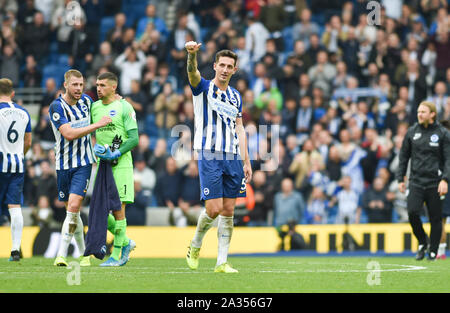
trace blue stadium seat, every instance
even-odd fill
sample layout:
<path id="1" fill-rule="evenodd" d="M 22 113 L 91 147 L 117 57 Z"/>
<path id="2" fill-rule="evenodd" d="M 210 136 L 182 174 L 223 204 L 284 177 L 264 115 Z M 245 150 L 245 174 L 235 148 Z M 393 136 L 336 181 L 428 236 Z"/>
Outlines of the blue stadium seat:
<path id="1" fill-rule="evenodd" d="M 58 88 L 63 85 L 62 84 L 64 79 L 64 73 L 71 68 L 67 65 L 55 64 L 49 64 L 44 67 L 42 71 L 42 87 L 45 87 L 45 83 L 48 78 L 53 78 L 56 82 Z"/>
<path id="2" fill-rule="evenodd" d="M 155 121 L 156 121 L 155 115 L 153 114 L 148 114 L 146 118 L 145 125 L 145 133 L 150 137 L 158 137 L 158 128 Z"/>
<path id="3" fill-rule="evenodd" d="M 127 17 L 126 26 L 131 27 L 135 25 L 139 20 L 141 18 L 146 16 L 146 8 L 148 4 L 148 0 L 124 0 L 122 3 L 122 11 L 126 16 Z"/>
<path id="4" fill-rule="evenodd" d="M 100 26 L 100 33 L 99 38 L 101 43 L 102 42 L 106 39 L 106 36 L 107 32 L 113 28 L 114 28 L 115 24 L 115 17 L 111 16 L 109 17 L 104 17 L 101 19 Z"/>
<path id="5" fill-rule="evenodd" d="M 289 27 L 285 27 L 282 31 L 282 34 L 284 42 L 284 52 L 289 53 L 293 51 L 294 46 L 293 31 L 293 27 L 291 26 L 287 26 Z"/>

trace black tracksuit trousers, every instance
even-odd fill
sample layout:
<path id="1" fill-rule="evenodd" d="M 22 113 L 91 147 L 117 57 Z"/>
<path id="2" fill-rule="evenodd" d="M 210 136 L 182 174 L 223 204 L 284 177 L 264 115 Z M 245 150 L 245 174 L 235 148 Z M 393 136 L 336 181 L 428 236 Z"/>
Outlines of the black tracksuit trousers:
<path id="1" fill-rule="evenodd" d="M 420 216 L 421 215 L 424 202 L 426 205 L 431 228 L 430 235 L 430 252 L 433 252 L 437 254 L 442 231 L 442 214 L 443 200 L 441 200 L 436 187 L 430 188 L 422 188 L 410 185 L 407 199 L 407 203 L 409 219 L 414 234 L 418 240 L 420 245 L 427 245 L 428 243 L 427 236 L 424 230 Z"/>

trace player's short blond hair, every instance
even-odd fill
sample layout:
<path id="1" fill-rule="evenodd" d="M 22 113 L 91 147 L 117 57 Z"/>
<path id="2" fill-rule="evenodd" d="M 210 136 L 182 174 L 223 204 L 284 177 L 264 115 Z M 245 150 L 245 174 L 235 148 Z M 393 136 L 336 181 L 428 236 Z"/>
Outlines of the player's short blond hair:
<path id="1" fill-rule="evenodd" d="M 422 101 L 419 105 L 419 106 L 422 105 L 428 107 L 431 113 L 432 112 L 437 113 L 437 109 L 435 104 L 433 102 L 429 101 Z"/>
<path id="2" fill-rule="evenodd" d="M 0 81 L 0 95 L 3 96 L 11 96 L 11 95 L 13 91 L 13 83 L 10 79 L 6 78 L 1 78 Z"/>
<path id="3" fill-rule="evenodd" d="M 71 77 L 83 78 L 83 76 L 81 72 L 75 69 L 69 69 L 64 75 L 64 79 L 66 83 L 70 80 Z"/>

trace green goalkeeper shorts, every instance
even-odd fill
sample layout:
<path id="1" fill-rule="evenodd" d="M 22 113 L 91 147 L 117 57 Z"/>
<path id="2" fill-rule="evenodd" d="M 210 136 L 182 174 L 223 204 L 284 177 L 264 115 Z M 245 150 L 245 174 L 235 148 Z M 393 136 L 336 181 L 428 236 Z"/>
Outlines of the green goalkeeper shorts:
<path id="1" fill-rule="evenodd" d="M 114 179 L 117 187 L 121 202 L 124 203 L 134 203 L 134 175 L 133 168 L 124 168 L 122 167 L 120 168 L 112 166 L 112 170 Z"/>

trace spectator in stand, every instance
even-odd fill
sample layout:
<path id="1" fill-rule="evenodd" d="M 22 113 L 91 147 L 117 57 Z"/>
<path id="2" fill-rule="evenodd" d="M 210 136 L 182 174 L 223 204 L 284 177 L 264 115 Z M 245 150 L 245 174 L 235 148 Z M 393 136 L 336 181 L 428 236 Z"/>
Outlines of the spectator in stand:
<path id="1" fill-rule="evenodd" d="M 122 44 L 121 45 L 122 39 L 126 30 L 127 29 L 126 24 L 127 19 L 125 14 L 121 12 L 117 13 L 114 17 L 115 23 L 113 28 L 109 30 L 106 34 L 106 41 L 110 42 L 110 43 L 115 54 L 119 54 L 123 52 L 124 48 Z"/>
<path id="2" fill-rule="evenodd" d="M 312 191 L 310 195 L 306 204 L 305 216 L 306 218 L 306 223 L 311 224 L 325 224 L 328 222 L 327 217 L 328 202 L 325 194 L 323 190 L 319 187 L 313 187 Z"/>
<path id="3" fill-rule="evenodd" d="M 448 93 L 446 84 L 442 81 L 437 81 L 434 86 L 434 94 L 426 99 L 429 101 L 433 102 L 436 106 L 437 111 L 437 115 L 436 119 L 438 120 L 442 120 L 444 116 L 445 107 L 446 107 L 449 97 L 450 98 Z"/>
<path id="4" fill-rule="evenodd" d="M 52 32 L 56 32 L 56 37 L 58 45 L 58 52 L 64 54 L 70 54 L 71 52 L 69 42 L 69 38 L 73 29 L 75 24 L 84 23 L 86 20 L 86 16 L 84 11 L 79 3 L 71 0 L 63 0 L 55 10 L 52 16 L 52 19 L 50 24 L 50 28 Z"/>
<path id="5" fill-rule="evenodd" d="M 158 65 L 157 74 L 157 76 L 151 81 L 149 93 L 152 100 L 154 100 L 159 94 L 163 92 L 163 87 L 166 83 L 170 83 L 172 86 L 172 90 L 176 91 L 177 89 L 178 91 L 178 85 L 177 80 L 175 76 L 171 75 L 169 65 L 166 63 L 162 63 Z"/>
<path id="6" fill-rule="evenodd" d="M 26 27 L 33 24 L 33 19 L 35 15 L 38 11 L 35 6 L 35 0 L 25 0 L 23 5 L 19 6 L 19 9 L 17 13 L 17 22 L 21 25 L 22 25 Z"/>
<path id="7" fill-rule="evenodd" d="M 178 18 L 176 27 L 170 34 L 167 41 L 168 43 L 168 49 L 170 56 L 170 62 L 172 66 L 172 70 L 174 74 L 177 79 L 177 83 L 181 86 L 187 84 L 187 74 L 186 70 L 187 62 L 185 43 L 194 40 L 194 34 L 192 30 L 188 28 L 188 15 L 184 12 L 180 12 Z"/>
<path id="8" fill-rule="evenodd" d="M 268 104 L 271 100 L 275 100 L 277 110 L 280 111 L 283 106 L 283 98 L 282 94 L 276 85 L 275 81 L 269 76 L 263 77 L 263 89 L 261 93 L 255 99 L 255 106 L 261 110 L 268 108 Z"/>
<path id="9" fill-rule="evenodd" d="M 169 33 L 166 26 L 164 19 L 157 16 L 156 13 L 156 8 L 154 4 L 149 4 L 146 8 L 146 16 L 141 18 L 138 22 L 137 24 L 136 31 L 136 38 L 140 38 L 145 31 L 147 27 L 148 24 L 153 24 L 156 30 L 158 30 L 164 40 L 168 37 Z"/>
<path id="10" fill-rule="evenodd" d="M 145 92 L 141 91 L 141 85 L 139 80 L 131 80 L 131 92 L 125 96 L 125 100 L 129 102 L 133 107 L 136 113 L 136 117 L 138 125 L 138 129 L 139 133 L 144 132 L 146 115 L 148 111 L 149 100 Z"/>
<path id="11" fill-rule="evenodd" d="M 159 31 L 154 28 L 148 35 L 148 37 L 142 38 L 140 42 L 142 51 L 148 56 L 151 55 L 155 56 L 158 62 L 159 63 L 163 62 L 167 62 L 167 58 L 168 50 L 166 42 L 162 40 L 161 35 Z"/>
<path id="12" fill-rule="evenodd" d="M 270 34 L 266 27 L 258 19 L 255 15 L 253 11 L 247 12 L 247 24 L 248 26 L 245 32 L 246 49 L 250 54 L 252 63 L 259 62 L 261 58 L 266 52 L 266 40 L 270 38 Z"/>
<path id="13" fill-rule="evenodd" d="M 179 201 L 182 181 L 182 174 L 177 168 L 175 159 L 171 157 L 167 157 L 165 169 L 162 175 L 158 176 L 155 190 L 155 194 L 157 198 L 157 202 L 159 206 L 168 207 L 172 213 Z"/>
<path id="14" fill-rule="evenodd" d="M 114 61 L 116 57 L 112 50 L 111 44 L 109 41 L 105 41 L 100 44 L 99 52 L 94 56 L 89 68 L 88 72 L 88 76 L 97 76 L 99 69 L 103 67 L 107 67 L 114 72 L 118 71 L 114 68 Z"/>
<path id="15" fill-rule="evenodd" d="M 89 36 L 94 36 L 94 32 L 89 32 L 86 27 L 86 21 L 80 19 L 80 23 L 75 23 L 69 37 L 67 44 L 68 48 L 67 52 L 69 55 L 69 65 L 80 70 L 83 74 L 93 61 L 93 56 L 98 49 L 94 37 Z"/>
<path id="16" fill-rule="evenodd" d="M 40 88 L 42 84 L 42 73 L 38 67 L 33 55 L 28 55 L 26 58 L 26 62 L 25 67 L 21 72 L 20 76 L 20 80 L 23 84 L 23 87 L 28 88 Z"/>
<path id="17" fill-rule="evenodd" d="M 126 209 L 126 213 L 127 225 L 131 225 L 142 226 L 146 225 L 147 215 L 146 213 L 147 207 L 150 203 L 151 197 L 151 193 L 149 190 L 142 188 L 143 178 L 139 175 L 134 175 L 134 202 L 127 204 Z"/>
<path id="18" fill-rule="evenodd" d="M 339 182 L 339 184 L 342 189 L 331 199 L 330 203 L 330 207 L 335 206 L 333 205 L 337 204 L 338 211 L 337 209 L 336 224 L 344 224 L 346 220 L 350 224 L 359 224 L 360 220 L 361 213 L 361 209 L 359 205 L 360 200 L 357 192 L 356 192 L 351 188 L 352 184 L 352 180 L 350 176 L 344 176 Z"/>
<path id="19" fill-rule="evenodd" d="M 446 71 L 450 66 L 450 61 L 448 57 L 450 53 L 450 43 L 448 21 L 445 23 L 443 22 L 438 24 L 437 29 L 435 34 L 431 36 L 430 41 L 434 44 L 436 51 L 436 60 L 435 64 L 437 69 L 436 75 L 434 80 L 436 81 L 445 79 Z"/>
<path id="20" fill-rule="evenodd" d="M 35 58 L 36 62 L 42 67 L 47 61 L 51 36 L 50 28 L 48 24 L 44 21 L 44 15 L 40 12 L 36 12 L 34 15 L 32 24 L 27 24 L 24 30 L 22 38 L 20 38 L 20 43 L 24 50 L 24 54 L 31 55 Z"/>
<path id="21" fill-rule="evenodd" d="M 117 57 L 114 63 L 115 67 L 120 71 L 120 90 L 121 94 L 126 95 L 131 93 L 131 84 L 132 80 L 141 80 L 142 71 L 146 63 L 146 59 L 144 54 L 138 47 L 137 41 L 132 43 L 134 44 L 130 47 L 127 47 L 123 53 Z"/>
<path id="22" fill-rule="evenodd" d="M 374 178 L 373 185 L 369 189 L 364 192 L 362 199 L 362 209 L 366 211 L 368 218 L 368 223 L 390 223 L 392 220 L 392 206 L 390 202 L 387 197 L 387 187 L 385 183 L 381 177 Z"/>
<path id="23" fill-rule="evenodd" d="M 284 9 L 282 0 L 269 0 L 262 5 L 259 17 L 262 24 L 266 27 L 270 34 L 270 38 L 275 38 L 278 51 L 284 51 L 284 44 L 282 35 L 282 31 L 285 25 L 286 19 L 286 14 Z"/>
<path id="24" fill-rule="evenodd" d="M 53 213 L 50 207 L 50 201 L 48 197 L 44 195 L 40 196 L 35 207 L 34 206 L 31 213 L 32 225 L 33 226 L 38 226 L 41 228 L 47 228 L 51 227 L 52 217 L 52 213 Z"/>
<path id="25" fill-rule="evenodd" d="M 40 113 L 39 118 L 40 120 L 42 109 L 43 107 L 48 106 L 59 96 L 58 91 L 56 84 L 56 82 L 54 78 L 49 77 L 45 82 L 45 88 L 43 92 L 43 96 L 40 105 Z"/>
<path id="26" fill-rule="evenodd" d="M 139 142 L 137 147 L 135 147 L 132 151 L 132 156 L 134 161 L 138 158 L 144 159 L 145 164 L 149 167 L 150 156 L 151 158 L 150 144 L 150 140 L 147 134 L 143 133 L 142 132 L 139 136 Z"/>
<path id="27" fill-rule="evenodd" d="M 156 124 L 159 129 L 159 137 L 167 140 L 170 136 L 170 132 L 172 127 L 176 125 L 178 121 L 178 115 L 179 102 L 180 96 L 173 91 L 170 83 L 166 82 L 163 87 L 162 93 L 157 96 L 155 100 L 154 109 L 156 116 Z"/>
<path id="28" fill-rule="evenodd" d="M 11 26 L 5 27 L 2 26 L 1 33 L 1 39 L 2 45 L 0 46 L 2 49 L 2 55 L 0 55 L 0 77 L 7 77 L 12 80 L 14 86 L 18 86 L 20 79 L 20 70 L 21 62 L 23 55 L 22 50 L 17 43 L 14 31 Z"/>
<path id="29" fill-rule="evenodd" d="M 307 184 L 307 176 L 310 169 L 314 161 L 317 160 L 322 168 L 323 168 L 325 164 L 321 155 L 314 147 L 313 141 L 309 138 L 305 140 L 301 152 L 296 155 L 295 156 L 290 166 L 289 171 L 290 174 L 295 175 L 295 188 L 302 192 L 306 192 Z"/>
<path id="30" fill-rule="evenodd" d="M 289 178 L 284 178 L 281 184 L 281 191 L 276 194 L 274 198 L 274 226 L 281 226 L 286 224 L 290 221 L 294 221 L 296 225 L 297 224 L 301 224 L 303 215 L 305 208 L 305 203 L 301 193 L 294 190 L 294 186 L 293 181 Z"/>
<path id="31" fill-rule="evenodd" d="M 304 42 L 306 50 L 309 46 L 309 39 L 312 34 L 319 34 L 320 30 L 319 25 L 315 22 L 311 21 L 311 10 L 306 8 L 301 11 L 299 18 L 300 20 L 293 25 L 293 37 L 294 41 L 299 42 Z"/>
<path id="32" fill-rule="evenodd" d="M 34 133 L 38 140 L 42 148 L 47 151 L 54 148 L 55 144 L 55 139 L 50 121 L 50 117 L 48 113 L 49 111 L 49 106 L 41 107 L 40 118 L 39 123 L 35 126 Z"/>
<path id="33" fill-rule="evenodd" d="M 41 171 L 41 173 L 38 179 L 38 187 L 37 194 L 38 200 L 40 196 L 47 196 L 52 202 L 57 196 L 57 183 L 54 169 L 50 168 L 50 164 L 48 159 L 43 159 L 39 164 Z"/>
<path id="34" fill-rule="evenodd" d="M 185 218 L 186 225 L 196 225 L 197 223 L 198 216 L 201 212 L 200 189 L 200 183 L 199 178 L 197 161 L 191 160 L 187 165 L 182 172 L 183 177 L 180 189 L 180 197 L 178 203 L 179 209 L 180 207 L 182 213 Z"/>
<path id="35" fill-rule="evenodd" d="M 267 189 L 266 179 L 266 175 L 264 171 L 255 171 L 253 174 L 251 185 L 253 189 L 255 204 L 253 208 L 248 214 L 249 222 L 246 224 L 249 226 L 267 226 L 268 213 L 272 208 L 273 198 L 274 194 L 271 194 Z"/>
<path id="36" fill-rule="evenodd" d="M 154 170 L 157 176 L 157 178 L 159 177 L 164 173 L 166 165 L 166 161 L 169 156 L 168 152 L 167 151 L 167 143 L 165 139 L 161 138 L 159 138 L 156 143 L 155 147 L 152 154 L 151 155 L 149 161 L 149 167 Z"/>
<path id="37" fill-rule="evenodd" d="M 328 62 L 328 55 L 326 51 L 319 51 L 317 55 L 317 63 L 308 70 L 308 75 L 311 81 L 311 83 L 314 87 L 317 86 L 323 89 L 326 95 L 328 96 L 331 94 L 330 89 L 330 85 L 332 80 L 336 75 L 336 70 L 335 66 Z"/>
<path id="38" fill-rule="evenodd" d="M 412 122 L 417 121 L 417 109 L 419 104 L 422 100 L 426 98 L 427 90 L 427 86 L 424 74 L 417 59 L 409 59 L 408 64 L 407 72 L 405 76 L 399 81 L 400 85 L 408 87 L 408 99 L 412 104 L 410 115 Z"/>
<path id="39" fill-rule="evenodd" d="M 146 195 L 150 198 L 153 194 L 156 184 L 156 174 L 152 169 L 147 166 L 145 158 L 143 154 L 137 153 L 134 162 L 134 179 L 138 178 L 140 182 L 140 188 L 145 191 L 147 191 Z M 149 202 L 146 204 L 150 204 Z"/>

